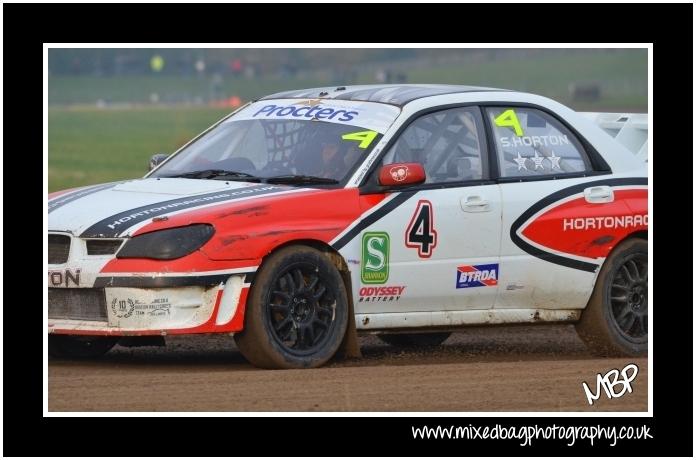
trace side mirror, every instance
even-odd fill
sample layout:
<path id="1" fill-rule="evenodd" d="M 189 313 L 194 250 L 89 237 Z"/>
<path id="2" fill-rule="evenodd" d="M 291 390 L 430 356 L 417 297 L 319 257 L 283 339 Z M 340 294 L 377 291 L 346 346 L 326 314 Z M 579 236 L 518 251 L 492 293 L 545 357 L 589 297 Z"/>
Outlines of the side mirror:
<path id="1" fill-rule="evenodd" d="M 154 154 L 150 159 L 149 163 L 149 167 L 148 171 L 151 171 L 156 168 L 156 167 L 167 159 L 169 155 L 167 154 Z"/>
<path id="2" fill-rule="evenodd" d="M 423 166 L 419 163 L 395 163 L 382 166 L 379 173 L 379 184 L 386 186 L 396 186 L 411 185 L 423 183 L 426 179 L 426 174 Z"/>

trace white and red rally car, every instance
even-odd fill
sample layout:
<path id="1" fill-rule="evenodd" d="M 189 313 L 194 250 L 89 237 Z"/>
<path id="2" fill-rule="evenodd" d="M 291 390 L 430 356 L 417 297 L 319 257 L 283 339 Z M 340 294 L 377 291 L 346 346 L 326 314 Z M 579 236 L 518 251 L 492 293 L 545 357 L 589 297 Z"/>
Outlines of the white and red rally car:
<path id="1" fill-rule="evenodd" d="M 115 343 L 151 344 L 170 334 L 233 333 L 240 351 L 256 366 L 272 368 L 313 367 L 325 363 L 341 348 L 356 353 L 356 333 L 375 333 L 391 344 L 439 344 L 453 329 L 464 325 L 571 322 L 595 353 L 636 355 L 647 352 L 648 322 L 647 163 L 598 126 L 594 119 L 541 96 L 488 88 L 440 85 L 387 85 L 308 89 L 275 94 L 245 105 L 164 160 L 155 158 L 145 178 L 51 193 L 48 198 L 48 316 L 49 352 L 55 356 L 87 357 L 106 353 Z M 626 119 L 616 119 L 615 135 Z"/>

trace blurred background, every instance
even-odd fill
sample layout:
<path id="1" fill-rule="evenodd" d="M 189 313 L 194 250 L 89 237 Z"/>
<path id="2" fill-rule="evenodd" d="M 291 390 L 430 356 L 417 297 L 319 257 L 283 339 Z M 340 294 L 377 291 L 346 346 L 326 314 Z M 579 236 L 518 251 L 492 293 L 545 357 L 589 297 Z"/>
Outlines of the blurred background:
<path id="1" fill-rule="evenodd" d="M 213 123 L 242 104 L 273 92 L 327 85 L 390 83 L 440 83 L 490 86 L 537 93 L 557 100 L 578 111 L 634 112 L 647 114 L 648 62 L 647 50 L 639 49 L 233 49 L 53 49 L 48 51 L 48 186 L 50 191 L 122 179 L 140 177 L 146 173 L 149 158 L 156 153 L 171 153 Z"/>

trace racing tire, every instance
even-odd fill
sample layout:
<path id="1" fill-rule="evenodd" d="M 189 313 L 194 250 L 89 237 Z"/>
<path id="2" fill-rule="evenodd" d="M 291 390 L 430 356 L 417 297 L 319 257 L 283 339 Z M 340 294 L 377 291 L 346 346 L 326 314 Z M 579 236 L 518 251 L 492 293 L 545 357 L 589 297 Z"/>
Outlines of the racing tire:
<path id="1" fill-rule="evenodd" d="M 83 336 L 57 335 L 49 334 L 48 339 L 48 348 L 49 356 L 56 358 L 85 359 L 100 357 L 106 353 L 118 343 L 119 337 Z"/>
<path id="2" fill-rule="evenodd" d="M 443 332 L 441 333 L 427 333 L 405 334 L 379 334 L 378 336 L 380 340 L 392 346 L 401 348 L 418 347 L 433 347 L 441 345 L 452 334 L 449 332 Z"/>
<path id="3" fill-rule="evenodd" d="M 593 354 L 600 356 L 647 356 L 648 341 L 648 242 L 642 239 L 630 239 L 619 244 L 606 260 L 598 276 L 593 293 L 576 326 L 578 334 Z"/>
<path id="4" fill-rule="evenodd" d="M 237 346 L 246 359 L 257 367 L 273 369 L 306 368 L 319 367 L 332 358 L 339 348 L 344 337 L 348 322 L 348 298 L 341 275 L 332 262 L 319 250 L 306 246 L 297 245 L 280 249 L 266 260 L 253 281 L 246 308 L 244 330 L 234 335 Z"/>

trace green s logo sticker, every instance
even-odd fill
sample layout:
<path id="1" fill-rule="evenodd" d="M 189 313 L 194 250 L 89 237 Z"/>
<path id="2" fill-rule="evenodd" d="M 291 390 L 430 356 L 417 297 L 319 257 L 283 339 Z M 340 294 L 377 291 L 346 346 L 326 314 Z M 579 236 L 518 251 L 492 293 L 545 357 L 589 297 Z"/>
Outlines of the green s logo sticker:
<path id="1" fill-rule="evenodd" d="M 367 232 L 363 234 L 362 243 L 361 274 L 361 281 L 366 284 L 383 284 L 388 280 L 389 272 L 390 237 L 386 232 Z"/>

